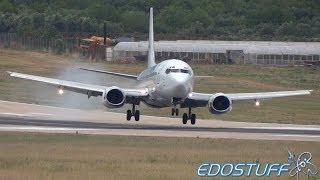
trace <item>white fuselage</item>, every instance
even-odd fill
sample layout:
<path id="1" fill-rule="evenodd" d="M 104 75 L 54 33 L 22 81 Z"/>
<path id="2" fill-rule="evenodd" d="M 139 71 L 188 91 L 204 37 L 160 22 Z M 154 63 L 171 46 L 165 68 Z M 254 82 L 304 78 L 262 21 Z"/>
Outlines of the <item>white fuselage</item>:
<path id="1" fill-rule="evenodd" d="M 169 60 L 166 60 L 156 65 L 146 69 L 139 75 L 137 79 L 138 83 L 138 87 L 143 88 L 147 88 L 149 92 L 149 96 L 143 100 L 147 105 L 157 107 L 165 107 L 172 106 L 173 102 L 180 103 L 184 101 L 189 95 L 193 90 L 194 75 L 192 69 L 188 64 L 180 60 L 173 59 Z"/>

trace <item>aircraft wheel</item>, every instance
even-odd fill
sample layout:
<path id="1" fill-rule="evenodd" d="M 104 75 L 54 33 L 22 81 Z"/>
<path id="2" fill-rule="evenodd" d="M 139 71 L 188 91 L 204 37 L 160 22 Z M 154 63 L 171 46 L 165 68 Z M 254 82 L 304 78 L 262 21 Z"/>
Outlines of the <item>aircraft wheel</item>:
<path id="1" fill-rule="evenodd" d="M 132 113 L 131 115 L 131 110 L 127 110 L 127 120 L 130 121 L 131 119 Z"/>
<path id="2" fill-rule="evenodd" d="M 188 117 L 187 113 L 184 113 L 182 119 L 183 124 L 186 124 L 188 119 Z"/>
<path id="3" fill-rule="evenodd" d="M 135 115 L 135 121 L 139 121 L 140 117 L 140 111 L 138 110 L 136 110 L 134 117 Z"/>
<path id="4" fill-rule="evenodd" d="M 174 112 L 174 108 L 172 108 L 172 116 L 174 116 L 175 110 Z"/>
<path id="5" fill-rule="evenodd" d="M 179 116 L 179 109 L 176 109 L 175 112 L 176 116 Z"/>
<path id="6" fill-rule="evenodd" d="M 191 124 L 194 125 L 196 121 L 196 116 L 197 115 L 193 114 L 191 116 Z"/>

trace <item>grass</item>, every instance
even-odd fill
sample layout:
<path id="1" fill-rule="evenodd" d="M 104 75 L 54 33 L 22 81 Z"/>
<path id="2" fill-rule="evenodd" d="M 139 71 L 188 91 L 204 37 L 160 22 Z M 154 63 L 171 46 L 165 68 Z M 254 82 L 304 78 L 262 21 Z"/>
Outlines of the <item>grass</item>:
<path id="1" fill-rule="evenodd" d="M 300 153 L 306 151 L 310 151 L 313 156 L 312 162 L 319 166 L 320 162 L 320 143 L 312 142 L 259 141 L 249 140 L 202 139 L 196 138 L 178 138 L 144 137 L 111 136 L 95 135 L 67 134 L 26 133 L 0 132 L 0 179 L 197 179 L 196 172 L 197 166 L 204 162 L 212 161 L 223 163 L 230 161 L 234 162 L 245 161 L 249 162 L 258 161 L 262 163 L 287 162 L 287 151 L 289 150 L 295 153 Z M 288 175 L 284 174 L 280 179 L 289 179 Z"/>
<path id="2" fill-rule="evenodd" d="M 230 93 L 287 90 L 306 89 L 311 89 L 315 90 L 311 96 L 307 96 L 284 98 L 279 98 L 263 101 L 261 107 L 255 108 L 253 102 L 236 102 L 233 106 L 233 110 L 229 113 L 221 115 L 212 115 L 206 107 L 193 109 L 199 118 L 210 119 L 217 119 L 237 121 L 262 122 L 294 123 L 299 124 L 320 124 L 319 118 L 320 116 L 320 68 L 306 67 L 283 67 L 267 66 L 245 65 L 194 65 L 192 67 L 196 75 L 210 75 L 214 77 L 210 78 L 204 78 L 196 79 L 194 91 L 211 93 L 220 92 Z M 77 58 L 53 55 L 49 53 L 44 53 L 25 51 L 21 51 L 6 49 L 0 49 L 0 72 L 8 71 L 7 70 L 61 78 L 60 74 L 68 74 L 62 77 L 63 78 L 82 81 L 80 72 L 73 74 L 72 68 L 79 66 L 88 66 L 99 69 L 106 69 L 114 71 L 133 74 L 137 74 L 145 68 L 145 64 L 128 64 L 106 63 L 79 63 Z M 0 76 L 0 99 L 14 101 L 51 105 L 73 107 L 88 109 L 106 109 L 101 103 L 99 98 L 93 98 L 88 102 L 86 97 L 79 95 L 72 99 L 78 100 L 71 104 L 67 104 L 63 97 L 54 96 L 56 89 L 34 82 L 27 81 L 9 78 L 5 76 Z M 162 116 L 167 116 L 171 113 L 170 108 L 155 109 L 144 106 L 141 106 L 142 114 Z M 105 84 L 106 81 L 110 83 L 106 85 L 116 85 L 123 80 L 116 79 L 104 78 L 100 81 L 93 81 L 93 77 L 86 82 L 91 83 Z M 115 110 L 119 112 L 126 112 L 125 108 Z M 98 74 L 93 76 L 106 77 L 104 75 Z M 184 109 L 180 111 L 182 113 L 187 110 Z M 75 76 L 79 76 L 78 80 Z"/>

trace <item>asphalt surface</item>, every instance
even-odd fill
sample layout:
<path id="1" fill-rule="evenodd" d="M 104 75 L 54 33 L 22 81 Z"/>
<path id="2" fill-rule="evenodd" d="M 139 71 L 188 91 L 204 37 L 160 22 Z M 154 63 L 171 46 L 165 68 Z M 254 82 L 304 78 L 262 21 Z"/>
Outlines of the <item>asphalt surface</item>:
<path id="1" fill-rule="evenodd" d="M 288 124 L 258 123 L 234 122 L 215 120 L 198 120 L 196 125 L 188 124 L 184 126 L 179 118 L 169 118 L 163 117 L 141 116 L 139 123 L 133 120 L 126 122 L 124 114 L 99 111 L 89 111 L 51 107 L 3 101 L 0 101 L 0 131 L 15 131 L 38 132 L 61 133 L 105 134 L 112 135 L 147 136 L 183 137 L 218 138 L 248 139 L 267 140 L 285 140 L 308 141 L 320 141 L 320 125 L 300 125 Z"/>
<path id="2" fill-rule="evenodd" d="M 237 133 L 257 133 L 261 134 L 262 133 L 281 134 L 304 135 L 309 135 L 320 136 L 320 129 L 274 129 L 252 128 L 236 128 L 232 127 L 228 128 L 224 127 L 208 127 L 186 126 L 182 127 L 182 126 L 155 125 L 133 124 L 108 123 L 86 122 L 78 121 L 74 120 L 70 121 L 58 120 L 52 120 L 41 118 L 12 117 L 5 117 L 1 116 L 0 119 L 0 124 L 5 125 L 31 126 L 48 127 L 61 127 L 72 128 L 79 129 L 77 128 L 86 129 L 115 129 L 124 130 L 128 129 L 141 130 L 172 130 L 176 131 L 197 132 L 214 132 Z"/>

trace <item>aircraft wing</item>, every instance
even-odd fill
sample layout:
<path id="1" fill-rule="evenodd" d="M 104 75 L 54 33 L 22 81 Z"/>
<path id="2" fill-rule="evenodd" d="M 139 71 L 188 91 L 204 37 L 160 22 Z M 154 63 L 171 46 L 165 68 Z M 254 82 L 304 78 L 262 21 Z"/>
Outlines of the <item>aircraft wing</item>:
<path id="1" fill-rule="evenodd" d="M 103 92 L 113 87 L 102 86 L 76 82 L 56 79 L 38 76 L 25 74 L 14 72 L 7 71 L 8 74 L 12 77 L 31 80 L 40 82 L 59 87 L 60 88 L 68 90 L 79 93 L 86 94 L 89 96 L 87 97 L 94 96 L 102 96 Z M 128 89 L 124 88 L 124 89 L 121 88 L 127 97 L 140 97 L 147 96 L 148 92 L 144 89 Z"/>
<path id="2" fill-rule="evenodd" d="M 312 90 L 298 90 L 296 91 L 286 91 L 268 92 L 248 93 L 229 93 L 223 94 L 226 96 L 230 98 L 230 100 L 234 101 L 247 100 L 254 100 L 265 99 L 281 97 L 296 96 L 303 95 L 307 95 L 311 94 Z M 206 106 L 209 100 L 214 94 L 199 93 L 193 92 L 191 96 L 186 99 L 186 102 L 191 104 L 195 107 L 199 107 Z"/>
<path id="3" fill-rule="evenodd" d="M 79 69 L 87 71 L 90 71 L 100 73 L 112 75 L 123 77 L 127 78 L 134 79 L 136 80 L 138 76 L 129 74 L 120 73 L 108 71 L 96 70 L 97 69 L 82 68 L 80 67 Z"/>

